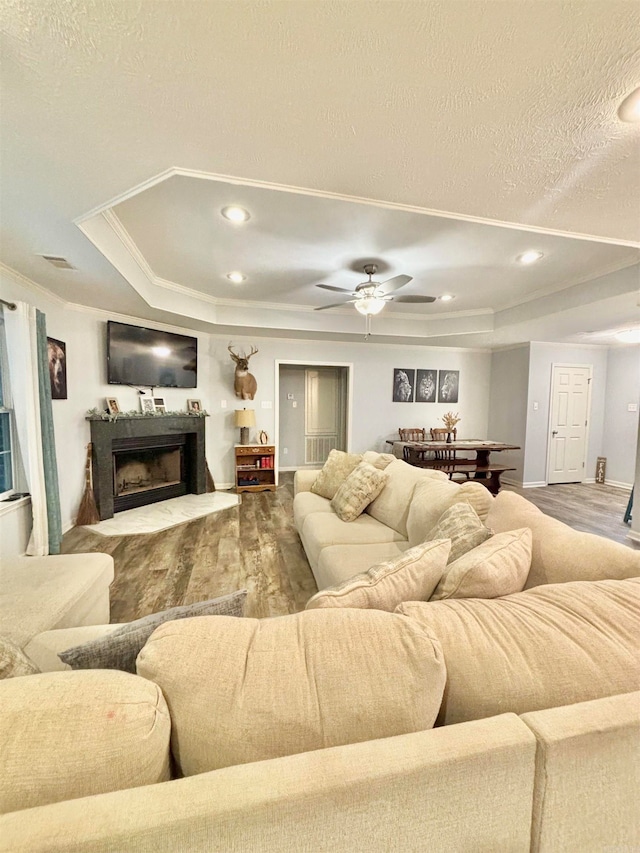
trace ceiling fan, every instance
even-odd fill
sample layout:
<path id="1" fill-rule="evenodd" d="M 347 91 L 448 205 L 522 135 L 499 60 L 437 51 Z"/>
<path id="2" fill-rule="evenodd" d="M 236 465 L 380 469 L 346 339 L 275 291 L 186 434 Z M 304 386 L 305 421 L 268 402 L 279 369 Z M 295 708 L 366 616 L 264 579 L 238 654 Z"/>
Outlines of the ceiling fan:
<path id="1" fill-rule="evenodd" d="M 369 280 L 358 284 L 354 291 L 326 284 L 318 284 L 317 287 L 328 290 L 347 294 L 353 298 L 343 302 L 322 306 L 314 310 L 325 310 L 343 305 L 352 304 L 362 314 L 368 316 L 378 314 L 384 307 L 387 302 L 395 301 L 401 303 L 430 303 L 435 301 L 437 297 L 417 295 L 406 295 L 394 296 L 393 293 L 412 281 L 412 277 L 407 275 L 398 275 L 384 282 L 377 282 L 372 280 L 372 276 L 376 274 L 378 266 L 372 263 L 364 265 L 363 269 L 365 274 L 369 276 Z"/>

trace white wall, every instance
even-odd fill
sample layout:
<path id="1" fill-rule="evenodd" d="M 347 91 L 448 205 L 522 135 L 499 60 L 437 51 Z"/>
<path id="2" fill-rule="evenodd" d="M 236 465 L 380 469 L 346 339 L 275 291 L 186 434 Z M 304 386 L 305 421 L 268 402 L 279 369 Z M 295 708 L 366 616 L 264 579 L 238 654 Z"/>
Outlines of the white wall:
<path id="1" fill-rule="evenodd" d="M 628 347 L 610 349 L 608 355 L 606 388 L 604 408 L 603 438 L 601 455 L 607 457 L 606 472 L 606 482 L 631 488 L 635 478 L 636 449 L 638 440 L 640 397 L 640 346 L 633 345 Z M 629 404 L 635 404 L 636 412 L 629 412 Z"/>
<path id="2" fill-rule="evenodd" d="M 502 452 L 496 459 L 517 469 L 506 473 L 501 477 L 503 481 L 522 485 L 524 473 L 524 460 L 526 436 L 529 375 L 529 344 L 521 347 L 496 352 L 492 354 L 488 431 L 490 438 L 519 446 L 520 450 Z"/>

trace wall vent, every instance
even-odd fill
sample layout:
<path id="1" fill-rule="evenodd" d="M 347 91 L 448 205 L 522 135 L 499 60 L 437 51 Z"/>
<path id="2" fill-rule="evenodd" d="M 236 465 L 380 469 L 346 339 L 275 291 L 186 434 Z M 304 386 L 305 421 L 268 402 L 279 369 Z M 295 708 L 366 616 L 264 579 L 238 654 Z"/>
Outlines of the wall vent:
<path id="1" fill-rule="evenodd" d="M 75 270 L 76 268 L 69 263 L 65 258 L 58 256 L 41 255 L 42 258 L 58 269 Z"/>

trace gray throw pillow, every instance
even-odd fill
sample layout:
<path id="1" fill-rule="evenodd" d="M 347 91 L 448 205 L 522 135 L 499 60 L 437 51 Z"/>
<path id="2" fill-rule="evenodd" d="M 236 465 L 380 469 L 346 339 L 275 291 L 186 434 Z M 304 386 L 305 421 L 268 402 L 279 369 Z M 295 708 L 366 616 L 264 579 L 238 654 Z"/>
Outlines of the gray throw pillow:
<path id="1" fill-rule="evenodd" d="M 460 502 L 452 505 L 441 515 L 437 523 L 427 536 L 427 541 L 447 538 L 451 540 L 451 550 L 449 555 L 448 564 L 452 563 L 458 559 L 464 554 L 479 546 L 493 535 L 493 531 L 484 525 L 475 511 L 468 502 Z"/>
<path id="2" fill-rule="evenodd" d="M 171 608 L 142 618 L 129 623 L 105 637 L 76 646 L 59 653 L 59 658 L 73 669 L 116 669 L 136 674 L 136 658 L 155 629 L 162 623 L 195 616 L 218 615 L 243 617 L 247 589 L 244 589 L 222 597 L 188 605 Z"/>

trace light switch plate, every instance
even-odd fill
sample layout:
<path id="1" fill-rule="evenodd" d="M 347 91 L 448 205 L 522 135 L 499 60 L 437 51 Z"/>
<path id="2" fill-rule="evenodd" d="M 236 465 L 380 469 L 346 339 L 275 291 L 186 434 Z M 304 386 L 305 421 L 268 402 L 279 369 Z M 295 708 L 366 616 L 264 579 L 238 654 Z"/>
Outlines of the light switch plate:
<path id="1" fill-rule="evenodd" d="M 222 409 L 227 408 L 227 401 L 225 400 L 221 400 L 220 405 Z"/>
<path id="2" fill-rule="evenodd" d="M 297 408 L 297 401 L 293 401 L 292 403 L 292 407 L 295 408 Z"/>
<path id="3" fill-rule="evenodd" d="M 636 412 L 638 411 L 638 407 L 637 403 L 629 403 L 628 406 L 628 411 L 631 412 Z"/>
<path id="4" fill-rule="evenodd" d="M 261 408 L 264 409 L 271 409 L 272 407 L 272 401 L 262 401 L 261 404 Z"/>

